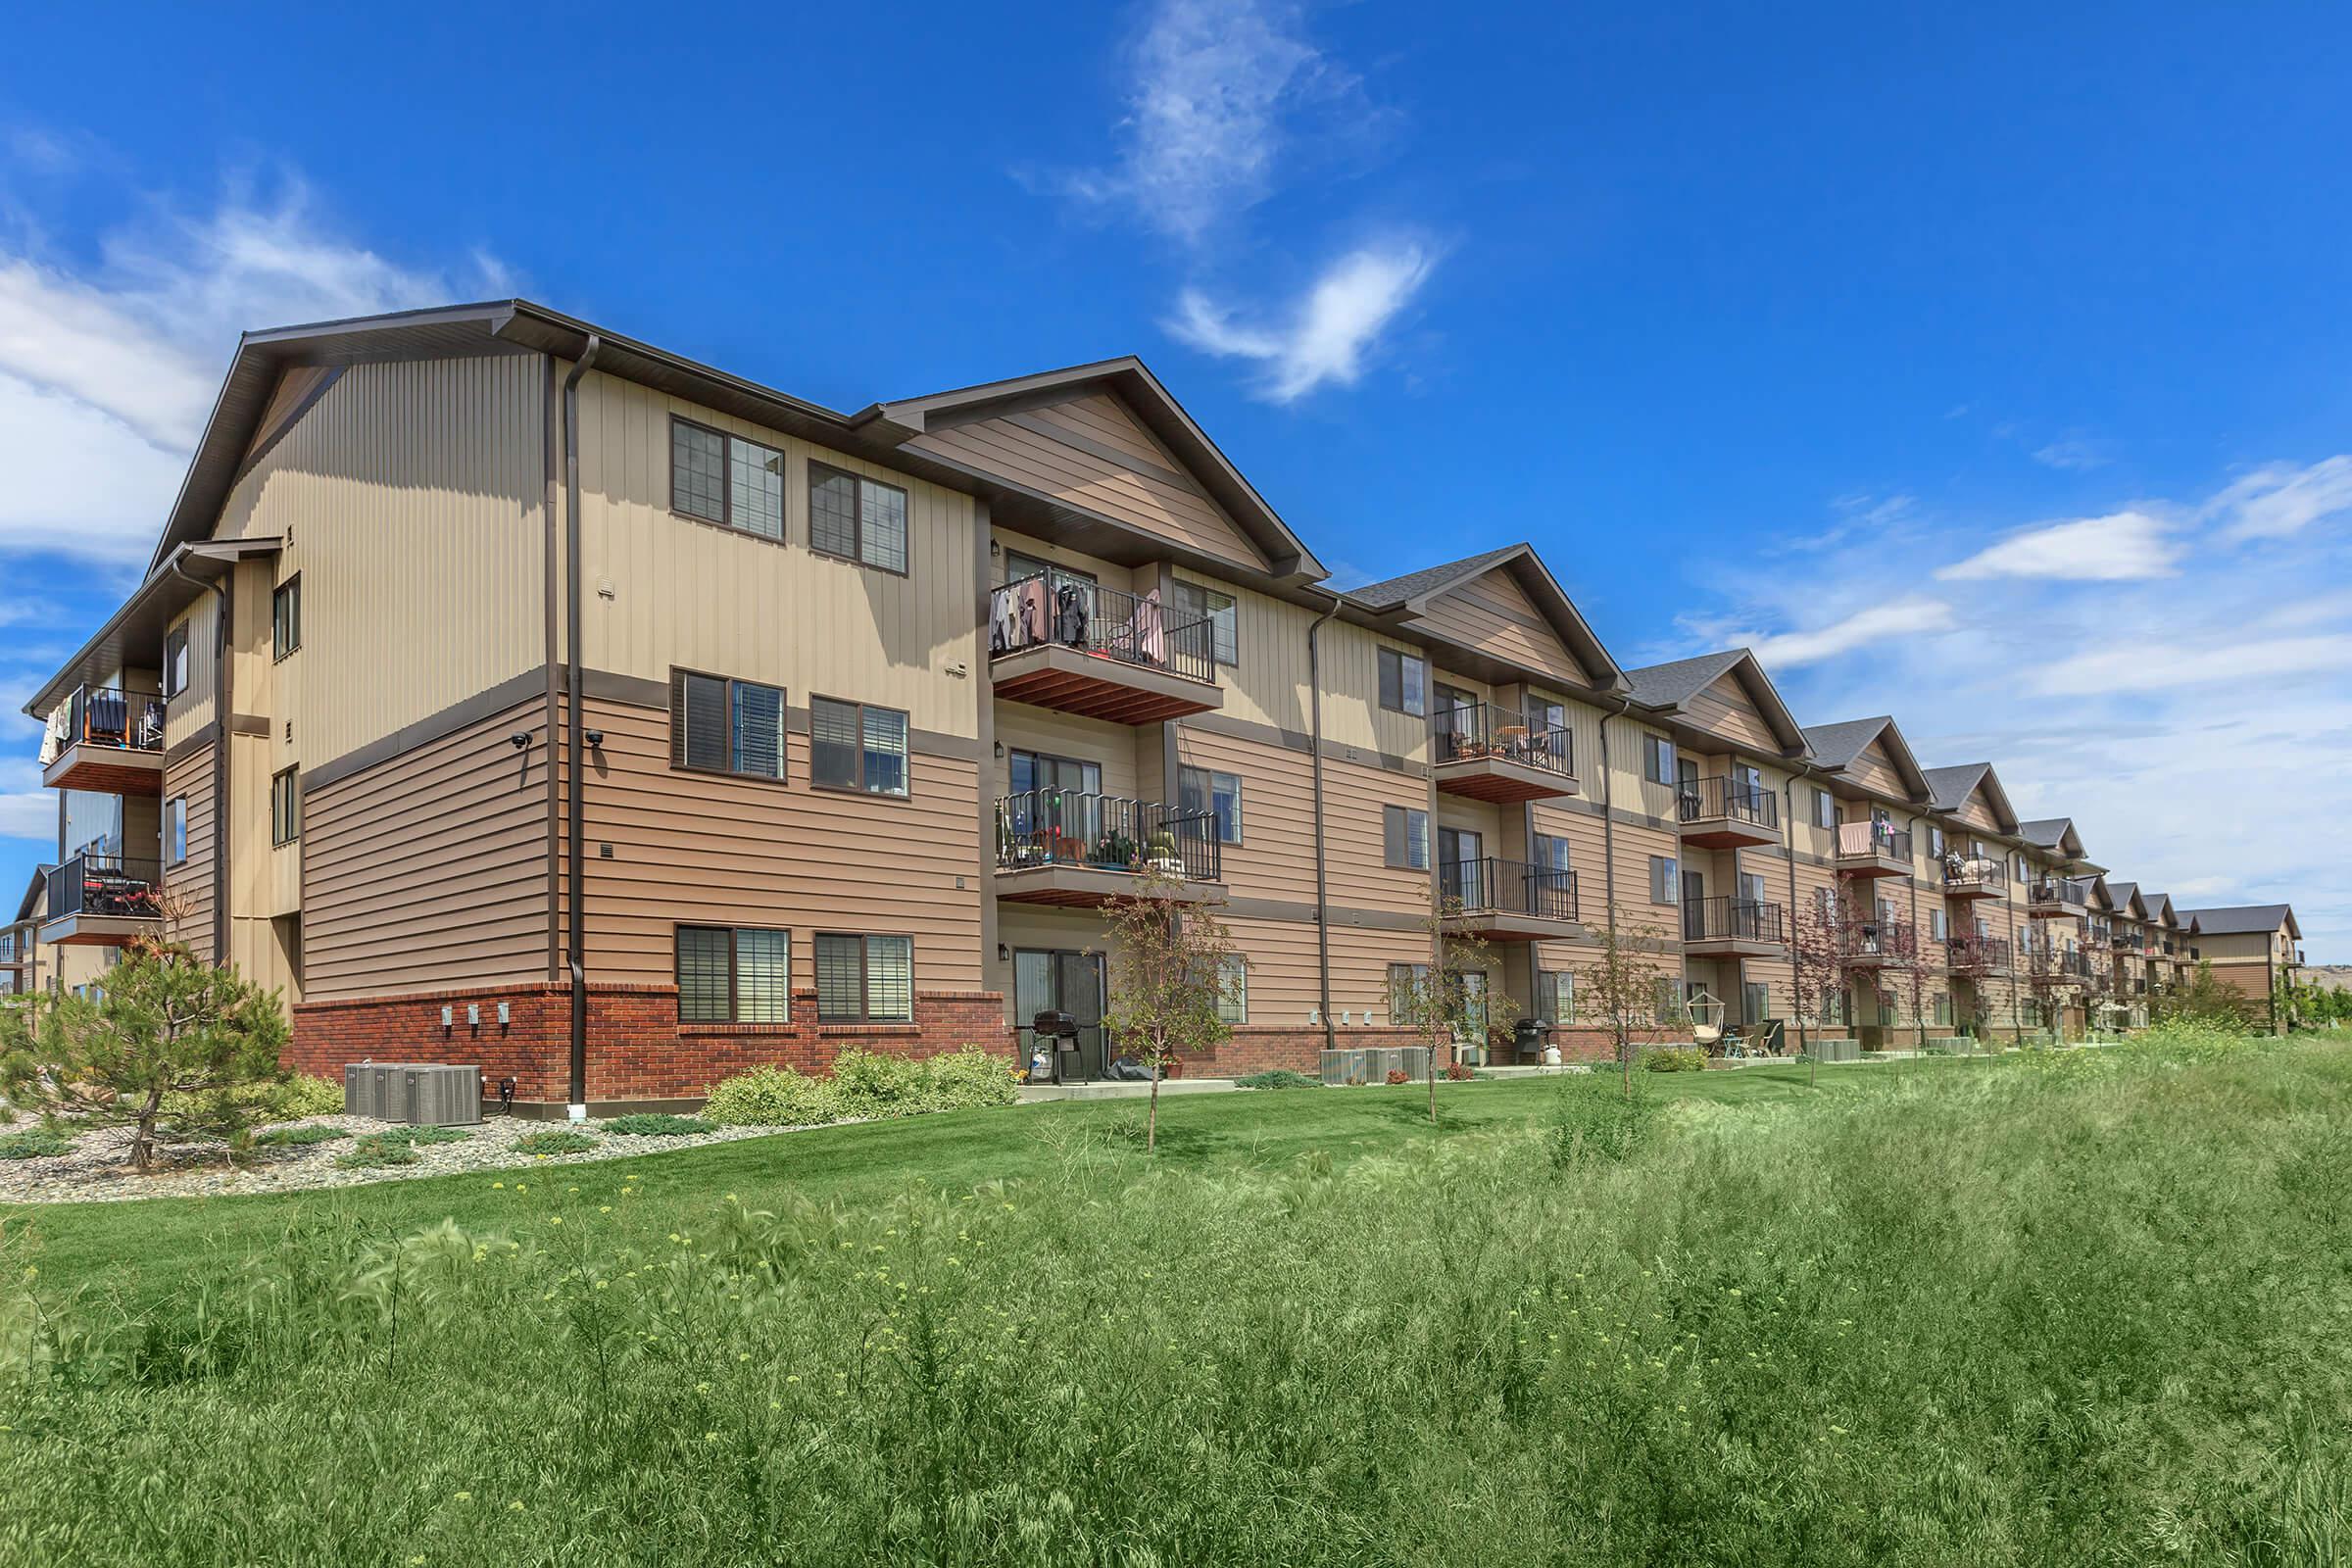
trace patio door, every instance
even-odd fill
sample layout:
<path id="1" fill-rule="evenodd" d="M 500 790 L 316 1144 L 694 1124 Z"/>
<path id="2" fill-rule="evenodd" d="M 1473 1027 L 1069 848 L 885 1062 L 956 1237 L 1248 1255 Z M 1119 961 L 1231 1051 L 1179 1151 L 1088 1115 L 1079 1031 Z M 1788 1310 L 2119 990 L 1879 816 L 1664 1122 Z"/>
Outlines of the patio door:
<path id="1" fill-rule="evenodd" d="M 1051 1010 L 1069 1012 L 1079 1025 L 1077 1052 L 1053 1052 L 1051 1075 L 1054 1082 L 1089 1081 L 1102 1078 L 1106 1061 L 1106 1038 L 1102 1022 L 1106 1001 L 1103 956 L 1065 950 L 1021 950 L 1014 953 L 1014 1008 L 1025 1063 L 1033 1058 L 1038 1042 L 1032 1025 L 1037 1012 Z"/>
<path id="2" fill-rule="evenodd" d="M 1477 831 L 1441 827 L 1439 834 L 1442 893 L 1448 898 L 1458 898 L 1466 909 L 1488 908 L 1482 835 Z"/>
<path id="3" fill-rule="evenodd" d="M 1704 927 L 1705 884 L 1704 872 L 1685 867 L 1680 874 L 1683 903 L 1684 936 L 1685 941 L 1699 940 L 1706 935 Z"/>

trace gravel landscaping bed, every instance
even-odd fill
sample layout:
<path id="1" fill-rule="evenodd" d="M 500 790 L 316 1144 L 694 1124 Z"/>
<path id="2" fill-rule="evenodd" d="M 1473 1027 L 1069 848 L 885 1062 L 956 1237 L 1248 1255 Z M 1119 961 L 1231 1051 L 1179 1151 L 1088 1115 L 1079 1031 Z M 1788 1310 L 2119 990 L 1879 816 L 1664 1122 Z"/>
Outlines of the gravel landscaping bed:
<path id="1" fill-rule="evenodd" d="M 464 1138 L 415 1147 L 415 1163 L 360 1168 L 338 1166 L 361 1136 L 400 1131 L 394 1124 L 350 1115 L 327 1115 L 277 1124 L 274 1128 L 340 1127 L 354 1135 L 307 1145 L 260 1147 L 236 1166 L 223 1166 L 219 1143 L 160 1146 L 156 1170 L 142 1178 L 127 1165 L 131 1132 L 119 1127 L 80 1132 L 66 1155 L 0 1159 L 0 1203 L 121 1200 L 157 1197 L 227 1196 L 336 1187 L 522 1166 L 570 1164 L 676 1150 L 787 1131 L 770 1126 L 729 1126 L 688 1135 L 610 1135 L 597 1120 L 578 1125 L 500 1116 L 462 1130 Z M 598 1139 L 595 1148 L 566 1154 L 534 1155 L 514 1146 L 532 1133 L 582 1130 Z"/>

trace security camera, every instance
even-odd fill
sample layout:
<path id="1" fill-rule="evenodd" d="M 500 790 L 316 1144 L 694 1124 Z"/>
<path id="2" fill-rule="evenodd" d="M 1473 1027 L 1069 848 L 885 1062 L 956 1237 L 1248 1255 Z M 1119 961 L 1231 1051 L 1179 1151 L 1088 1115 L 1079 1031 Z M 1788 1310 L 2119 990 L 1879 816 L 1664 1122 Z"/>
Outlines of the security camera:
<path id="1" fill-rule="evenodd" d="M 511 733 L 509 739 L 512 746 L 518 750 L 526 749 L 531 745 L 532 737 L 531 732 L 518 730 Z"/>

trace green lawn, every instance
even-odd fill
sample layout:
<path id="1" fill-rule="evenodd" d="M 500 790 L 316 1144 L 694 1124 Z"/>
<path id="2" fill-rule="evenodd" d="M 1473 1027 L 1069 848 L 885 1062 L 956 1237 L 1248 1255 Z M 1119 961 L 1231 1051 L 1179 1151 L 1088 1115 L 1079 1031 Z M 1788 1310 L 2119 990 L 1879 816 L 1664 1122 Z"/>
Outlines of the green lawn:
<path id="1" fill-rule="evenodd" d="M 2341 1564 L 2352 1509 L 2352 1053 L 2182 1035 L 2124 1050 L 1907 1066 L 1647 1076 L 1631 1110 L 1604 1078 L 1448 1086 L 1435 1137 L 1414 1088 L 1170 1099 L 1159 1158 L 1140 1153 L 1131 1102 L 966 1112 L 620 1162 L 378 1186 L 329 1198 L 83 1206 L 12 1214 L 0 1309 L 0 1563 L 141 1564 L 1335 1563 Z"/>

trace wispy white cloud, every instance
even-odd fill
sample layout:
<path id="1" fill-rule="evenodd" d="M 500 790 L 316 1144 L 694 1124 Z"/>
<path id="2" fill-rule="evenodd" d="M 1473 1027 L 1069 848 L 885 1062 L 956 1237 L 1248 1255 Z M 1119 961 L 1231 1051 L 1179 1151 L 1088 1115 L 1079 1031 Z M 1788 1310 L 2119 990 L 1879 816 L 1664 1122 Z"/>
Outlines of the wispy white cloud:
<path id="1" fill-rule="evenodd" d="M 2047 466 L 2065 471 L 2088 471 L 2105 466 L 2111 461 L 2102 445 L 2083 438 L 2070 437 L 2049 443 L 2035 450 L 2032 455 L 2035 461 Z"/>
<path id="2" fill-rule="evenodd" d="M 2073 654 L 2037 672 L 2033 683 L 2038 690 L 2055 695 L 2142 692 L 2260 680 L 2352 668 L 2352 634 L 2246 639 L 2230 637 L 2186 644 L 2166 637 L 2144 644 L 2133 638 L 2121 645 Z"/>
<path id="3" fill-rule="evenodd" d="M 35 253 L 24 241 L 0 248 L 0 551 L 53 550 L 117 564 L 134 561 L 154 535 L 208 414 L 230 351 L 243 330 L 448 301 L 504 272 L 477 255 L 462 287 L 446 272 L 407 268 L 334 234 L 296 182 L 266 205 L 237 195 L 201 218 L 152 211 L 106 238 L 94 264 L 80 265 Z"/>
<path id="4" fill-rule="evenodd" d="M 59 793 L 42 788 L 38 769 L 19 756 L 0 760 L 0 838 L 20 838 L 39 841 L 53 850 L 57 838 Z M 0 887 L 0 899 L 9 903 L 12 918 L 15 901 L 23 888 Z"/>
<path id="5" fill-rule="evenodd" d="M 2144 512 L 2133 510 L 2031 528 L 2013 535 L 1963 561 L 1937 568 L 1938 578 L 1957 581 L 2006 578 L 2069 581 L 2125 581 L 2172 575 L 2181 552 L 2167 522 Z"/>
<path id="6" fill-rule="evenodd" d="M 1808 665 L 1867 647 L 1949 631 L 1958 624 L 1953 608 L 1943 601 L 1921 595 L 1908 595 L 1884 604 L 1870 606 L 1832 622 L 1812 628 L 1772 634 L 1746 634 L 1723 640 L 1748 647 L 1767 667 Z"/>
<path id="7" fill-rule="evenodd" d="M 1435 268 L 1436 256 L 1419 241 L 1396 241 L 1358 249 L 1339 259 L 1276 320 L 1249 323 L 1197 289 L 1185 289 L 1165 329 L 1181 341 L 1211 355 L 1254 361 L 1263 368 L 1255 392 L 1269 401 L 1288 405 L 1325 383 L 1353 384 L 1362 374 L 1367 359 L 1389 324 L 1407 306 Z"/>
<path id="8" fill-rule="evenodd" d="M 2291 537 L 2322 519 L 2352 510 L 2352 456 L 2337 455 L 2299 468 L 2289 465 L 2272 465 L 2247 473 L 2217 494 L 2204 509 L 2204 516 L 2225 520 L 2225 537 L 2237 540 Z"/>

